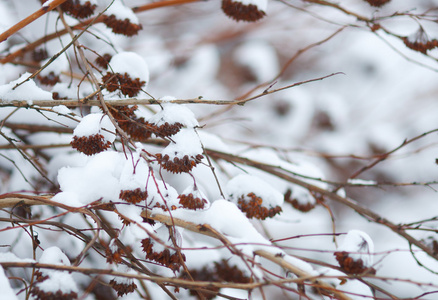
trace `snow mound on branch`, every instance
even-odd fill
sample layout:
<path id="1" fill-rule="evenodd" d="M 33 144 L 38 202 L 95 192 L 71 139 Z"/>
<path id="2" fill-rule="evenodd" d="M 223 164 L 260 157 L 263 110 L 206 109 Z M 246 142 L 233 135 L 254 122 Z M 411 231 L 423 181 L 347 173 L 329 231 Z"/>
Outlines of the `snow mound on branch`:
<path id="1" fill-rule="evenodd" d="M 0 287 L 3 299 L 14 300 L 18 300 L 18 298 L 13 290 L 10 285 L 9 281 L 4 272 L 4 270 L 2 266 L 0 264 Z"/>
<path id="2" fill-rule="evenodd" d="M 350 257 L 355 261 L 362 260 L 364 267 L 371 267 L 373 263 L 373 257 L 372 255 L 374 251 L 374 244 L 372 240 L 369 235 L 362 231 L 358 230 L 350 230 L 345 237 L 343 242 L 340 247 L 338 251 L 343 251 L 348 252 L 349 257 Z"/>
<path id="3" fill-rule="evenodd" d="M 263 205 L 275 207 L 276 206 L 282 206 L 284 199 L 283 195 L 272 187 L 272 186 L 263 180 L 257 177 L 251 175 L 241 174 L 235 177 L 229 181 L 226 187 L 229 196 L 232 200 L 237 202 L 238 198 L 243 195 L 245 196 L 251 193 L 253 193 L 257 196 L 263 199 Z"/>
<path id="4" fill-rule="evenodd" d="M 4 85 L 0 85 L 0 100 L 3 102 L 21 101 L 26 101 L 31 105 L 33 100 L 51 100 L 53 95 L 49 92 L 43 90 L 37 86 L 33 79 L 26 80 L 32 75 L 30 73 L 26 72 L 18 79 L 9 83 Z M 14 89 L 15 86 L 24 81 L 26 82 Z"/>
<path id="5" fill-rule="evenodd" d="M 90 114 L 84 117 L 76 127 L 73 133 L 75 136 L 82 137 L 91 136 L 97 134 L 102 135 L 106 141 L 113 143 L 115 139 L 115 128 L 108 116 L 101 113 L 97 113 L 93 114 Z"/>
<path id="6" fill-rule="evenodd" d="M 112 57 L 109 63 L 114 73 L 118 73 L 123 74 L 127 73 L 133 79 L 138 78 L 142 81 L 149 82 L 149 70 L 147 65 L 144 59 L 139 55 L 133 52 L 120 52 Z"/>
<path id="7" fill-rule="evenodd" d="M 148 120 L 148 122 L 160 126 L 166 123 L 166 122 L 172 124 L 176 123 L 180 123 L 184 126 L 189 127 L 193 127 L 200 126 L 193 112 L 184 105 L 170 103 L 166 103 L 162 105 L 163 109 Z"/>

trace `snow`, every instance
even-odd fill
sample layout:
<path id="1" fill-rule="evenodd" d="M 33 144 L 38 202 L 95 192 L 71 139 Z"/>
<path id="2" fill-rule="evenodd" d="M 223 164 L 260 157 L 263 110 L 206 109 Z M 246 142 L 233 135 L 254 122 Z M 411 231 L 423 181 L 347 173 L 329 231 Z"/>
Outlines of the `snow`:
<path id="1" fill-rule="evenodd" d="M 40 263 L 45 264 L 50 264 L 63 265 L 70 266 L 70 261 L 66 255 L 59 248 L 55 246 L 53 246 L 44 250 L 43 254 L 39 260 Z"/>
<path id="2" fill-rule="evenodd" d="M 163 109 L 149 119 L 148 122 L 160 126 L 167 122 L 168 124 L 180 123 L 187 127 L 194 127 L 199 126 L 194 114 L 190 109 L 183 105 L 176 104 L 170 103 L 163 103 L 162 105 Z"/>
<path id="3" fill-rule="evenodd" d="M 195 157 L 196 155 L 204 153 L 198 136 L 193 129 L 188 129 L 182 128 L 179 132 L 171 137 L 172 141 L 161 153 L 163 156 L 168 154 L 171 158 L 175 157 L 182 158 L 186 155 Z"/>
<path id="4" fill-rule="evenodd" d="M 139 55 L 133 52 L 120 52 L 112 57 L 109 63 L 110 68 L 114 73 L 118 73 L 122 74 L 128 73 L 132 79 L 139 78 L 140 81 L 145 81 L 147 85 L 149 81 L 149 70 L 147 65 L 144 59 Z"/>
<path id="5" fill-rule="evenodd" d="M 341 245 L 337 251 L 344 251 L 349 253 L 349 257 L 356 261 L 361 259 L 364 267 L 372 267 L 373 263 L 374 248 L 374 244 L 372 240 L 368 234 L 362 231 L 358 230 L 350 230 L 345 237 Z"/>
<path id="6" fill-rule="evenodd" d="M 354 178 L 349 178 L 347 182 L 348 184 L 359 185 L 376 185 L 379 184 L 375 181 L 371 180 L 367 180 Z"/>
<path id="7" fill-rule="evenodd" d="M 99 134 L 103 136 L 105 140 L 110 142 L 114 142 L 115 138 L 115 128 L 108 116 L 100 113 L 96 113 L 94 114 L 90 114 L 84 117 L 76 127 L 73 132 L 74 136 L 81 137 L 94 135 Z"/>
<path id="8" fill-rule="evenodd" d="M 263 202 L 263 206 L 268 207 L 282 206 L 284 201 L 283 195 L 272 187 L 268 183 L 257 177 L 245 174 L 240 174 L 232 179 L 227 183 L 226 188 L 228 194 L 231 199 L 237 203 L 238 198 L 243 195 L 245 196 L 250 193 L 254 193 L 258 197 L 262 198 Z"/>
<path id="9" fill-rule="evenodd" d="M 64 272 L 49 270 L 48 271 L 44 271 L 44 275 L 50 277 L 42 282 L 37 284 L 38 288 L 43 291 L 48 292 L 56 293 L 57 291 L 61 291 L 62 293 L 67 294 L 71 292 L 78 292 L 78 287 L 73 279 L 71 274 Z"/>
<path id="10" fill-rule="evenodd" d="M 119 180 L 123 165 L 127 161 L 122 153 L 118 153 L 114 151 L 105 151 L 88 158 L 84 166 L 72 167 L 65 167 L 60 169 L 58 175 L 58 181 L 62 192 L 57 194 L 53 198 L 54 201 L 58 201 L 67 205 L 76 206 L 82 206 L 101 199 L 104 201 L 114 201 L 118 199 L 120 191 Z"/>
<path id="11" fill-rule="evenodd" d="M 109 16 L 114 15 L 118 20 L 122 20 L 128 19 L 131 23 L 135 24 L 139 24 L 138 18 L 130 8 L 124 5 L 124 3 L 120 0 L 115 0 L 110 7 L 106 10 L 105 14 Z"/>
<path id="12" fill-rule="evenodd" d="M 53 95 L 49 92 L 43 90 L 37 86 L 33 79 L 30 79 L 21 85 L 14 89 L 17 84 L 22 82 L 28 79 L 31 74 L 27 72 L 21 75 L 19 79 L 12 81 L 8 84 L 0 85 L 0 100 L 5 103 L 15 101 L 26 101 L 31 105 L 33 100 L 51 100 Z"/>
<path id="13" fill-rule="evenodd" d="M 11 287 L 8 279 L 5 274 L 3 267 L 0 264 L 0 288 L 2 292 L 1 291 L 3 299 L 14 300 L 18 300 L 18 298 L 15 293 Z"/>
<path id="14" fill-rule="evenodd" d="M 0 262 L 35 262 L 35 260 L 28 258 L 22 259 L 18 257 L 13 253 L 11 252 L 4 252 L 0 253 Z"/>

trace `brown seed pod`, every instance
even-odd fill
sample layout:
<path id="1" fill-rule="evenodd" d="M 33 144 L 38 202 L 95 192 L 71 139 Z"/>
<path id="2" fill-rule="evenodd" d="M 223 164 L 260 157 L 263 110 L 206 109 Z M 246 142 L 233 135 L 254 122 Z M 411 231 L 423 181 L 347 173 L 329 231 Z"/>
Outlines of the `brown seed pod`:
<path id="1" fill-rule="evenodd" d="M 247 218 L 254 218 L 258 219 L 263 220 L 267 218 L 271 218 L 283 211 L 280 206 L 272 207 L 268 208 L 262 205 L 263 201 L 262 198 L 258 197 L 253 193 L 249 193 L 249 194 L 239 197 L 237 202 L 238 206 L 241 211 L 246 213 Z"/>
<path id="2" fill-rule="evenodd" d="M 292 196 L 292 190 L 290 189 L 288 189 L 285 194 L 284 197 L 284 201 L 291 204 L 294 208 L 302 212 L 308 212 L 314 208 L 317 205 L 311 202 L 303 203 L 302 201 L 298 201 L 298 199 L 290 197 Z"/>
<path id="3" fill-rule="evenodd" d="M 383 6 L 384 5 L 391 1 L 392 0 L 364 0 L 367 2 L 372 6 L 377 7 Z"/>
<path id="4" fill-rule="evenodd" d="M 59 290 L 55 292 L 47 292 L 43 290 L 41 290 L 38 286 L 34 286 L 31 290 L 30 294 L 32 295 L 38 300 L 67 300 L 77 299 L 78 296 L 76 292 L 65 293 L 60 290 Z"/>
<path id="5" fill-rule="evenodd" d="M 117 73 L 107 72 L 107 74 L 102 77 L 102 81 L 104 84 L 104 88 L 110 92 L 115 92 L 113 91 L 119 90 L 124 95 L 129 97 L 133 97 L 139 94 L 143 86 L 145 86 L 146 82 L 142 81 L 138 78 L 132 79 L 128 73 L 123 74 Z"/>
<path id="6" fill-rule="evenodd" d="M 74 0 L 67 0 L 67 1 L 61 4 L 61 9 L 69 15 L 76 18 L 80 19 L 89 17 L 89 16 L 93 15 L 95 8 L 97 7 L 96 4 L 91 4 L 90 1 L 82 2 L 84 1 Z"/>
<path id="7" fill-rule="evenodd" d="M 227 16 L 236 21 L 254 22 L 263 18 L 266 14 L 264 10 L 257 5 L 253 4 L 244 4 L 237 0 L 222 0 L 222 5 L 221 7 L 223 11 Z"/>
<path id="8" fill-rule="evenodd" d="M 126 36 L 133 36 L 137 34 L 142 29 L 142 25 L 141 24 L 137 24 L 131 23 L 132 22 L 128 19 L 122 20 L 117 19 L 115 15 L 109 15 L 111 16 L 103 15 L 103 22 L 110 28 L 111 28 L 114 33 L 118 34 L 122 34 Z"/>
<path id="9" fill-rule="evenodd" d="M 169 268 L 174 271 L 178 271 L 182 265 L 182 262 L 177 252 L 170 254 L 170 249 L 165 249 L 161 252 L 154 252 L 153 247 L 153 241 L 149 238 L 142 240 L 142 244 L 143 250 L 146 254 L 146 258 L 154 261 L 160 264 Z M 184 254 L 180 254 L 184 262 L 186 259 Z"/>
<path id="10" fill-rule="evenodd" d="M 84 153 L 86 155 L 90 156 L 94 154 L 99 153 L 109 148 L 113 144 L 109 141 L 105 140 L 104 136 L 100 134 L 94 134 L 94 135 L 78 137 L 79 136 L 73 136 L 73 139 L 71 143 L 72 147 L 80 152 Z"/>
<path id="11" fill-rule="evenodd" d="M 346 273 L 355 274 L 360 274 L 366 272 L 370 273 L 371 274 L 375 274 L 376 272 L 374 268 L 368 268 L 363 265 L 363 263 L 362 259 L 354 260 L 350 257 L 348 252 L 344 251 L 339 251 L 334 253 L 335 256 L 342 270 L 346 272 Z"/>
<path id="12" fill-rule="evenodd" d="M 160 154 L 156 154 L 156 158 L 161 167 L 170 172 L 175 173 L 190 172 L 204 157 L 203 155 L 199 154 L 194 157 L 186 155 L 182 158 L 174 157 L 173 160 L 167 154 L 163 156 L 159 153 Z"/>
<path id="13" fill-rule="evenodd" d="M 184 208 L 195 210 L 199 209 L 203 209 L 208 202 L 207 201 L 207 200 L 202 198 L 196 197 L 191 193 L 189 194 L 182 194 L 178 196 L 179 202 L 182 206 Z"/>
<path id="14" fill-rule="evenodd" d="M 120 199 L 122 199 L 129 203 L 135 204 L 139 203 L 144 200 L 146 200 L 148 194 L 147 191 L 143 191 L 139 188 L 138 188 L 134 190 L 122 190 L 119 195 Z"/>
<path id="15" fill-rule="evenodd" d="M 134 292 L 137 287 L 137 285 L 133 282 L 119 282 L 115 279 L 112 279 L 109 283 L 113 289 L 117 292 L 118 297 L 122 297 L 124 295 Z"/>
<path id="16" fill-rule="evenodd" d="M 48 75 L 43 76 L 39 74 L 37 77 L 41 84 L 46 85 L 53 86 L 57 83 L 61 82 L 59 75 L 55 74 L 52 70 Z"/>
<path id="17" fill-rule="evenodd" d="M 95 61 L 97 65 L 103 68 L 103 69 L 107 69 L 108 67 L 109 61 L 110 61 L 112 57 L 113 56 L 105 52 L 105 54 L 98 56 Z"/>

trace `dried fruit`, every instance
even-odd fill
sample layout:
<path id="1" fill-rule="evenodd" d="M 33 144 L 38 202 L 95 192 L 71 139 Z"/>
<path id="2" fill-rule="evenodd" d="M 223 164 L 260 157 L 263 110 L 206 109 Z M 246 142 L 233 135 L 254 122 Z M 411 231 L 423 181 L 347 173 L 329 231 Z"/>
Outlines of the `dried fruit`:
<path id="1" fill-rule="evenodd" d="M 104 15 L 103 18 L 103 22 L 110 28 L 111 28 L 114 33 L 118 34 L 122 34 L 126 36 L 133 36 L 137 34 L 142 29 L 142 25 L 133 23 L 127 18 L 123 20 L 117 19 L 118 18 L 114 15 L 109 15 L 111 16 Z"/>
<path id="2" fill-rule="evenodd" d="M 267 0 L 263 0 L 259 1 L 255 0 L 251 0 L 243 2 L 238 0 L 222 0 L 222 9 L 225 14 L 232 19 L 237 21 L 241 21 L 254 22 L 262 18 L 266 15 Z"/>
<path id="3" fill-rule="evenodd" d="M 241 211 L 246 213 L 247 218 L 254 218 L 263 220 L 267 218 L 271 218 L 278 214 L 282 211 L 282 207 L 278 206 L 268 208 L 262 205 L 263 201 L 262 198 L 258 197 L 253 193 L 250 193 L 245 196 L 243 194 L 238 200 L 238 206 Z"/>
<path id="4" fill-rule="evenodd" d="M 135 204 L 139 203 L 144 200 L 146 200 L 148 194 L 147 191 L 143 191 L 139 188 L 138 188 L 134 190 L 122 190 L 119 195 L 120 199 L 122 199 L 129 203 Z"/>
<path id="5" fill-rule="evenodd" d="M 391 1 L 392 0 L 364 0 L 367 2 L 372 6 L 378 7 L 382 6 L 387 3 Z"/>
<path id="6" fill-rule="evenodd" d="M 107 74 L 101 78 L 104 85 L 104 88 L 110 92 L 113 92 L 119 89 L 121 93 L 126 96 L 131 97 L 138 95 L 141 90 L 146 83 L 145 81 L 142 81 L 138 78 L 132 79 L 130 75 L 127 73 L 122 74 L 118 73 L 107 72 Z"/>
<path id="7" fill-rule="evenodd" d="M 199 154 L 194 157 L 192 156 L 185 155 L 181 158 L 175 157 L 171 160 L 168 154 L 164 155 L 157 153 L 156 156 L 157 161 L 160 165 L 163 168 L 170 172 L 175 173 L 190 172 L 204 157 L 203 155 Z"/>

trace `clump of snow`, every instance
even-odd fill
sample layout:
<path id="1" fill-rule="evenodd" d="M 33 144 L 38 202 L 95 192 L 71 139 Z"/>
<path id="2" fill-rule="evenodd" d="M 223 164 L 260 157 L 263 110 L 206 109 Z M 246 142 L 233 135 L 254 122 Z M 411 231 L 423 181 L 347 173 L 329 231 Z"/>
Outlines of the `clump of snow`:
<path id="1" fill-rule="evenodd" d="M 195 116 L 192 111 L 183 105 L 170 103 L 165 103 L 162 105 L 163 109 L 148 120 L 148 122 L 160 126 L 166 123 L 172 124 L 176 123 L 180 123 L 184 126 L 189 127 L 194 127 L 199 126 L 198 122 Z"/>
<path id="2" fill-rule="evenodd" d="M 26 101 L 31 105 L 33 100 L 51 100 L 53 95 L 49 92 L 43 90 L 36 85 L 33 79 L 26 80 L 32 75 L 30 73 L 26 72 L 18 79 L 9 83 L 4 85 L 0 85 L 0 100 L 3 102 L 22 101 Z M 15 86 L 23 81 L 27 81 L 17 87 L 14 89 Z"/>
<path id="3" fill-rule="evenodd" d="M 273 79 L 279 72 L 279 65 L 277 57 L 275 50 L 272 46 L 267 43 L 263 41 L 254 41 L 245 43 L 237 48 L 233 58 L 239 64 L 243 66 L 248 68 L 258 81 L 256 82 L 265 82 Z"/>
<path id="4" fill-rule="evenodd" d="M 259 197 L 263 199 L 263 206 L 282 206 L 284 200 L 284 196 L 280 192 L 276 190 L 269 184 L 263 180 L 257 177 L 250 175 L 244 174 L 240 174 L 230 180 L 226 186 L 226 190 L 229 196 L 233 201 L 237 202 L 238 198 L 243 195 L 245 196 L 252 193 Z"/>
<path id="5" fill-rule="evenodd" d="M 40 263 L 45 264 L 52 264 L 70 266 L 70 261 L 66 255 L 62 252 L 62 250 L 55 246 L 45 249 L 39 261 Z"/>
<path id="6" fill-rule="evenodd" d="M 84 117 L 74 130 L 74 136 L 80 137 L 87 136 L 91 136 L 97 134 L 99 134 L 103 136 L 105 140 L 110 142 L 114 142 L 115 138 L 115 128 L 108 116 L 100 113 L 96 113 L 94 114 L 90 114 Z"/>
<path id="7" fill-rule="evenodd" d="M 27 258 L 26 259 L 22 259 L 16 256 L 14 253 L 10 252 L 6 252 L 4 253 L 0 253 L 0 262 L 35 262 L 35 260 Z"/>
<path id="8" fill-rule="evenodd" d="M 350 230 L 345 237 L 341 245 L 337 251 L 344 251 L 349 253 L 348 255 L 355 261 L 362 260 L 364 267 L 371 267 L 373 263 L 374 244 L 372 240 L 369 235 L 362 231 L 358 230 Z"/>
<path id="9" fill-rule="evenodd" d="M 9 281 L 4 272 L 4 270 L 2 266 L 0 264 L 0 284 L 1 294 L 3 299 L 14 300 L 18 300 L 18 298 L 13 290 L 10 285 Z"/>
<path id="10" fill-rule="evenodd" d="M 169 144 L 161 153 L 163 156 L 168 155 L 172 158 L 175 157 L 182 158 L 186 155 L 194 157 L 199 154 L 203 154 L 203 150 L 198 136 L 193 129 L 187 129 L 183 128 L 176 134 L 172 136 L 173 142 L 169 143 Z"/>
<path id="11" fill-rule="evenodd" d="M 113 15 L 119 20 L 123 20 L 128 19 L 131 23 L 135 24 L 139 24 L 139 21 L 132 9 L 124 5 L 122 1 L 118 0 L 115 0 L 112 4 L 105 12 L 106 15 L 111 16 L 109 15 Z"/>
<path id="12" fill-rule="evenodd" d="M 119 153 L 114 151 L 105 151 L 88 158 L 83 166 L 61 168 L 58 173 L 58 181 L 62 192 L 55 195 L 52 199 L 71 206 L 83 206 L 100 199 L 104 201 L 116 201 L 119 197 L 120 190 L 119 185 L 120 175 L 124 165 L 127 161 L 123 153 Z"/>
<path id="13" fill-rule="evenodd" d="M 65 272 L 49 270 L 50 271 L 44 271 L 43 274 L 49 277 L 42 282 L 37 284 L 37 287 L 45 292 L 50 292 L 55 293 L 60 290 L 63 294 L 68 294 L 72 292 L 78 293 L 78 288 L 71 274 Z"/>
<path id="14" fill-rule="evenodd" d="M 244 5 L 248 6 L 249 5 L 256 5 L 259 10 L 266 11 L 268 3 L 268 1 L 266 0 L 234 0 L 234 2 L 240 2 Z"/>
<path id="15" fill-rule="evenodd" d="M 139 78 L 141 81 L 149 82 L 149 70 L 147 65 L 144 59 L 139 55 L 133 52 L 120 52 L 112 57 L 109 63 L 110 69 L 115 73 L 125 74 L 126 72 L 133 79 Z"/>
<path id="16" fill-rule="evenodd" d="M 377 182 L 373 180 L 369 180 L 359 179 L 353 178 L 355 179 L 348 179 L 347 183 L 349 184 L 358 185 L 377 185 Z"/>

